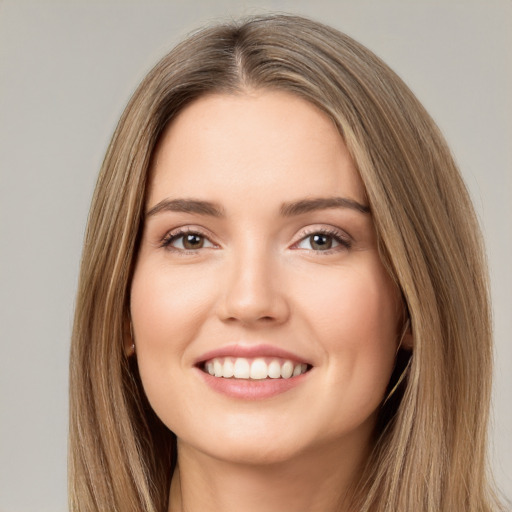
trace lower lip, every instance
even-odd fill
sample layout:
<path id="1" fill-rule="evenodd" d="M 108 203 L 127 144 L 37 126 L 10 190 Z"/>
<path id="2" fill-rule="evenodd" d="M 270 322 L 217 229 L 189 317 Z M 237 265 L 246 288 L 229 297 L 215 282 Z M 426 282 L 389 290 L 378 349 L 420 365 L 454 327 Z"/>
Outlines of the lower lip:
<path id="1" fill-rule="evenodd" d="M 214 377 L 207 373 L 197 368 L 200 376 L 209 387 L 215 391 L 230 397 L 245 400 L 255 400 L 269 398 L 286 392 L 294 388 L 304 382 L 311 370 L 303 374 L 287 379 L 273 379 L 251 380 L 247 379 L 221 378 Z"/>

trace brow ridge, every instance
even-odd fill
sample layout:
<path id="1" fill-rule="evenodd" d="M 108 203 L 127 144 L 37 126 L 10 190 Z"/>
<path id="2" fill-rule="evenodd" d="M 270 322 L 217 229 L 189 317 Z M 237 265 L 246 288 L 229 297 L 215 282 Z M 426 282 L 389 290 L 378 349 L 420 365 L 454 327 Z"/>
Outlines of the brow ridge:
<path id="1" fill-rule="evenodd" d="M 295 216 L 317 210 L 335 208 L 346 208 L 354 210 L 364 214 L 370 213 L 370 208 L 366 205 L 360 203 L 354 199 L 342 197 L 328 197 L 324 198 L 308 198 L 282 204 L 280 210 L 280 214 L 285 217 Z M 214 202 L 196 199 L 171 199 L 167 198 L 154 205 L 146 214 L 147 217 L 153 216 L 164 211 L 169 211 L 211 216 L 219 218 L 225 216 L 223 208 Z"/>
<path id="2" fill-rule="evenodd" d="M 165 198 L 154 206 L 146 213 L 146 217 L 150 217 L 165 211 L 169 211 L 187 213 L 192 213 L 216 217 L 222 217 L 225 215 L 223 209 L 215 203 L 209 201 L 194 199 L 173 199 Z"/>
<path id="3" fill-rule="evenodd" d="M 347 208 L 366 214 L 370 213 L 370 207 L 350 198 L 340 197 L 327 197 L 325 198 L 310 198 L 283 204 L 281 208 L 281 215 L 286 217 L 299 215 L 317 210 L 335 208 Z"/>

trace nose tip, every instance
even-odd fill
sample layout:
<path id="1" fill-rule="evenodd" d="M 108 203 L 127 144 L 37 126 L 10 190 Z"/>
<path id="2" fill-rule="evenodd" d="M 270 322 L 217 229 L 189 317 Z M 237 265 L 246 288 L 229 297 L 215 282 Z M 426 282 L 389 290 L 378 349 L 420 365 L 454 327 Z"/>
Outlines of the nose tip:
<path id="1" fill-rule="evenodd" d="M 221 320 L 229 322 L 238 322 L 245 325 L 260 324 L 284 323 L 289 318 L 289 305 L 279 279 L 268 265 L 260 261 L 253 263 L 245 261 L 233 268 L 224 282 L 218 311 L 218 315 Z"/>
<path id="2" fill-rule="evenodd" d="M 269 301 L 265 304 L 261 304 L 261 299 L 258 299 L 259 303 L 254 300 L 237 301 L 236 304 L 231 298 L 228 303 L 220 312 L 220 316 L 223 321 L 239 322 L 247 325 L 259 323 L 263 324 L 276 323 L 282 323 L 287 316 L 284 308 L 275 301 Z"/>

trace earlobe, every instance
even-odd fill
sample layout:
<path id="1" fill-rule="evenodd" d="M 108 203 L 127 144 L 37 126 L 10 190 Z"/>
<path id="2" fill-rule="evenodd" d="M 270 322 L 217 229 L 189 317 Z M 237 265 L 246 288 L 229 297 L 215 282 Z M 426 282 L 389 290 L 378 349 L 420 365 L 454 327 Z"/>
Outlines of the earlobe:
<path id="1" fill-rule="evenodd" d="M 411 325 L 410 318 L 407 318 L 403 326 L 402 331 L 397 349 L 397 350 L 402 349 L 408 351 L 412 351 L 414 344 L 414 338 Z"/>
<path id="2" fill-rule="evenodd" d="M 123 346 L 125 357 L 129 358 L 135 355 L 135 341 L 133 333 L 133 327 L 131 319 L 129 315 L 127 315 L 124 320 L 123 333 Z"/>
<path id="3" fill-rule="evenodd" d="M 412 351 L 413 350 L 414 340 L 412 332 L 409 328 L 402 339 L 401 348 L 402 348 L 408 351 Z"/>

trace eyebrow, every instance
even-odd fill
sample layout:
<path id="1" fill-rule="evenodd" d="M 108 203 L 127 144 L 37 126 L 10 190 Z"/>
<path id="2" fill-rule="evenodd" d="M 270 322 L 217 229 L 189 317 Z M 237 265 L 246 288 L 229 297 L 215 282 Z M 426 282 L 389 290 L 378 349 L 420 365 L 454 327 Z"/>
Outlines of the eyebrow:
<path id="1" fill-rule="evenodd" d="M 368 205 L 364 205 L 353 199 L 341 197 L 329 197 L 325 198 L 318 198 L 306 199 L 283 204 L 280 211 L 282 215 L 286 217 L 298 215 L 318 210 L 336 208 L 347 208 L 366 214 L 370 213 L 370 209 Z"/>
<path id="2" fill-rule="evenodd" d="M 216 217 L 224 217 L 225 215 L 223 209 L 214 203 L 207 201 L 195 199 L 164 199 L 149 210 L 146 214 L 147 217 L 153 216 L 161 212 L 169 211 L 187 213 L 192 213 Z"/>
<path id="3" fill-rule="evenodd" d="M 341 197 L 328 197 L 326 198 L 318 198 L 306 199 L 282 204 L 280 211 L 281 215 L 285 217 L 295 216 L 317 210 L 337 208 L 346 208 L 354 210 L 364 214 L 370 213 L 370 208 L 353 199 Z M 224 210 L 218 204 L 208 201 L 196 199 L 164 199 L 151 208 L 146 214 L 146 218 L 160 213 L 170 211 L 175 212 L 190 213 L 215 217 L 220 218 L 225 216 Z"/>

